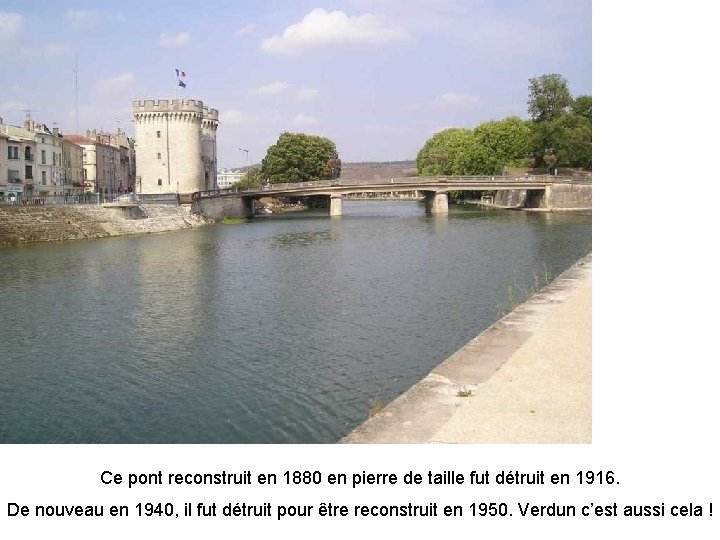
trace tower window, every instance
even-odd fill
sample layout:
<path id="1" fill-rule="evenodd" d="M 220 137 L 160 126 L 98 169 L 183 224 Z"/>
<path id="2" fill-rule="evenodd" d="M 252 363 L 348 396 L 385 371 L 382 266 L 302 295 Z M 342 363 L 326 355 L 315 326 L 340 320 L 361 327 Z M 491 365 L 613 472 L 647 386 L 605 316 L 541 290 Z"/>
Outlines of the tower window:
<path id="1" fill-rule="evenodd" d="M 161 131 L 157 130 L 159 131 L 156 131 L 156 136 L 157 138 L 161 138 Z"/>
<path id="2" fill-rule="evenodd" d="M 157 155 L 157 159 L 161 159 L 162 157 L 161 158 L 161 153 L 158 152 Z"/>
<path id="3" fill-rule="evenodd" d="M 162 186 L 162 180 L 160 177 L 158 180 L 158 186 Z"/>

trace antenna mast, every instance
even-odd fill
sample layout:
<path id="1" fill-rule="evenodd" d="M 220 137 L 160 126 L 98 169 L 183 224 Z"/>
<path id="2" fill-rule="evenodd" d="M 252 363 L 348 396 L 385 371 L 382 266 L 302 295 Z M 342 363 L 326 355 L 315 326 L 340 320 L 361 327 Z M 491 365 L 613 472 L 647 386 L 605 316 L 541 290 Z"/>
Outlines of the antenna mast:
<path id="1" fill-rule="evenodd" d="M 75 56 L 75 66 L 74 73 L 75 95 L 75 106 L 76 126 L 75 133 L 79 135 L 79 113 L 78 108 L 79 110 L 78 99 L 78 56 L 76 51 Z"/>

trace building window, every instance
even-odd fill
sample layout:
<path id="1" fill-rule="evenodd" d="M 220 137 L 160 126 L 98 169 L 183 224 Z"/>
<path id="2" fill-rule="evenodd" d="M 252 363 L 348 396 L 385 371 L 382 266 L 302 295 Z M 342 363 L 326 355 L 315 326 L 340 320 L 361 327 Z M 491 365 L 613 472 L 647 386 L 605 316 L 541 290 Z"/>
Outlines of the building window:
<path id="1" fill-rule="evenodd" d="M 46 164 L 46 152 L 43 148 L 43 150 L 41 150 L 41 162 L 42 164 Z"/>
<path id="2" fill-rule="evenodd" d="M 158 181 L 158 186 L 162 186 L 162 179 L 159 178 Z"/>
<path id="3" fill-rule="evenodd" d="M 42 171 L 41 173 L 42 179 L 42 184 L 43 186 L 47 185 L 47 182 L 46 171 Z"/>
<path id="4" fill-rule="evenodd" d="M 156 136 L 157 138 L 161 138 L 161 131 L 157 130 L 159 131 L 156 131 Z"/>
<path id="5" fill-rule="evenodd" d="M 159 151 L 157 154 L 157 159 L 160 159 L 158 160 L 162 159 L 161 153 Z"/>
<path id="6" fill-rule="evenodd" d="M 26 165 L 25 168 L 25 178 L 28 179 L 33 179 L 32 170 L 32 166 L 30 165 Z"/>

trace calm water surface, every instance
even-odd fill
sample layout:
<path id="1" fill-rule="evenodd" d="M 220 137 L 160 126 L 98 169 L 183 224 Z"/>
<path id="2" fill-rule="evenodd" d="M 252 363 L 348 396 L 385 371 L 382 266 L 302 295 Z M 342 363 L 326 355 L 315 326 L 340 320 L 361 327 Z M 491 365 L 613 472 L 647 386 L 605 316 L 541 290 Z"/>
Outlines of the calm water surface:
<path id="1" fill-rule="evenodd" d="M 232 226 L 219 225 L 191 231 L 0 250 L 0 441 L 17 443 L 241 443 L 334 442 L 365 420 L 374 398 L 388 403 L 497 318 L 498 306 L 508 305 L 508 287 L 527 290 L 536 276 L 559 273 L 591 249 L 591 217 L 517 212 L 452 210 L 449 217 L 426 217 L 422 206 L 416 202 L 345 201 L 342 219 L 330 219 L 319 213 L 288 214 Z"/>

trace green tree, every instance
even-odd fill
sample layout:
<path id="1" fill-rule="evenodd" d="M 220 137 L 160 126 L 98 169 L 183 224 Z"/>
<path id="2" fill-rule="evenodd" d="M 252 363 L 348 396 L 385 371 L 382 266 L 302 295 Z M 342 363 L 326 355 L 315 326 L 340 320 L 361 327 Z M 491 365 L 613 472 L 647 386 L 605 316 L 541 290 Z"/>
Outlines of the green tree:
<path id="1" fill-rule="evenodd" d="M 501 174 L 506 166 L 522 166 L 531 148 L 532 129 L 529 123 L 517 117 L 509 117 L 503 120 L 486 122 L 479 125 L 475 128 L 475 136 L 479 139 L 478 143 L 482 149 L 485 159 L 478 174 L 490 175 Z"/>
<path id="2" fill-rule="evenodd" d="M 531 78 L 529 84 L 528 112 L 532 121 L 542 121 L 555 119 L 568 110 L 572 103 L 572 99 L 566 79 L 558 74 L 546 74 L 539 77 Z"/>
<path id="3" fill-rule="evenodd" d="M 531 117 L 533 130 L 531 146 L 536 165 L 584 167 L 590 168 L 592 163 L 592 97 L 584 94 L 573 99 L 568 89 L 567 81 L 559 74 L 547 74 L 530 80 L 528 102 L 528 113 Z"/>
<path id="4" fill-rule="evenodd" d="M 255 188 L 260 186 L 261 182 L 259 171 L 259 167 L 253 166 L 248 169 L 245 177 L 244 177 L 230 185 L 230 188 L 237 189 Z"/>
<path id="5" fill-rule="evenodd" d="M 539 163 L 543 162 L 546 154 L 546 150 L 555 156 L 555 166 L 564 166 L 592 168 L 592 122 L 587 117 L 573 113 L 566 113 L 558 118 L 534 124 L 533 145 Z"/>
<path id="6" fill-rule="evenodd" d="M 517 117 L 511 117 L 503 120 L 487 122 L 479 125 L 473 130 L 462 128 L 450 128 L 435 134 L 426 143 L 418 154 L 417 163 L 419 174 L 424 175 L 491 175 L 502 174 L 504 168 L 509 165 L 519 165 L 525 159 L 530 147 L 532 131 L 528 123 Z"/>
<path id="7" fill-rule="evenodd" d="M 272 183 L 288 183 L 329 179 L 334 175 L 339 176 L 341 171 L 341 163 L 334 143 L 328 138 L 300 133 L 290 133 L 286 132 L 281 134 L 276 144 L 269 148 L 266 155 L 261 162 L 260 173 L 261 178 Z"/>
<path id="8" fill-rule="evenodd" d="M 571 105 L 571 112 L 578 115 L 588 118 L 590 120 L 592 120 L 592 96 L 588 95 L 581 95 L 574 99 Z"/>
<path id="9" fill-rule="evenodd" d="M 449 128 L 433 135 L 419 152 L 417 159 L 417 166 L 420 175 L 460 175 L 479 174 L 487 158 L 478 144 L 479 140 L 471 129 L 461 128 Z"/>
<path id="10" fill-rule="evenodd" d="M 556 125 L 557 138 L 554 144 L 555 152 L 557 156 L 558 164 L 575 167 L 592 168 L 592 120 L 582 114 L 568 113 L 554 121 Z"/>

